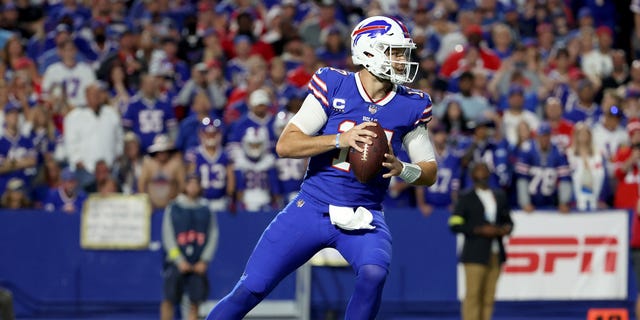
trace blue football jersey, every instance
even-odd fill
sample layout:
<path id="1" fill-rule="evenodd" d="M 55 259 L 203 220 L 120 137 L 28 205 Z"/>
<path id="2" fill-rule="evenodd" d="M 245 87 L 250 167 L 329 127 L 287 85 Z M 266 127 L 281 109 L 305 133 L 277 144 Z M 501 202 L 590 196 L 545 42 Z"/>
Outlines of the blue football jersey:
<path id="1" fill-rule="evenodd" d="M 275 157 L 271 154 L 267 154 L 256 160 L 245 157 L 241 157 L 234 163 L 235 167 L 235 173 L 237 184 L 237 190 L 242 192 L 241 204 L 246 211 L 259 211 L 270 210 L 273 199 L 272 196 L 281 194 L 276 165 Z"/>
<path id="2" fill-rule="evenodd" d="M 185 155 L 185 161 L 189 164 L 193 165 L 196 173 L 200 176 L 201 181 L 201 185 L 203 192 L 202 196 L 207 199 L 212 200 L 222 198 L 226 196 L 226 187 L 228 179 L 227 174 L 227 166 L 229 165 L 230 161 L 227 155 L 224 151 L 220 150 L 214 155 L 211 155 L 205 151 L 204 147 L 198 146 L 187 151 Z"/>
<path id="3" fill-rule="evenodd" d="M 307 159 L 280 158 L 276 158 L 276 166 L 278 174 L 278 179 L 280 183 L 280 190 L 284 197 L 285 196 L 287 201 L 292 200 L 299 191 L 305 174 Z"/>
<path id="4" fill-rule="evenodd" d="M 437 180 L 432 186 L 424 189 L 424 199 L 427 204 L 437 207 L 448 207 L 452 202 L 452 193 L 458 191 L 460 187 L 461 167 L 461 159 L 460 155 L 452 150 L 447 150 L 441 155 L 436 154 L 436 158 L 438 163 Z"/>
<path id="5" fill-rule="evenodd" d="M 60 211 L 68 213 L 76 213 L 81 212 L 84 202 L 87 198 L 87 194 L 82 191 L 79 191 L 72 197 L 67 196 L 65 192 L 60 187 L 55 189 L 50 189 L 46 199 L 44 207 L 46 211 Z"/>
<path id="6" fill-rule="evenodd" d="M 123 125 L 126 129 L 131 130 L 136 133 L 140 140 L 141 150 L 146 153 L 148 147 L 152 144 L 156 135 L 161 134 L 166 134 L 171 127 L 175 127 L 177 123 L 171 104 L 167 100 L 163 98 L 151 101 L 143 98 L 139 95 L 133 98 L 128 107 L 126 112 L 123 117 Z"/>
<path id="7" fill-rule="evenodd" d="M 376 122 L 383 127 L 394 150 L 401 150 L 403 137 L 417 126 L 426 125 L 431 119 L 432 103 L 430 97 L 424 92 L 397 85 L 393 89 L 387 96 L 378 101 L 373 101 L 360 82 L 358 74 L 332 68 L 321 68 L 312 77 L 308 85 L 308 92 L 319 101 L 327 117 L 327 121 L 319 131 L 320 135 L 342 133 L 363 122 L 370 121 Z M 389 179 L 382 179 L 382 173 L 388 171 L 383 169 L 375 178 L 365 184 L 358 182 L 352 172 L 347 158 L 349 147 L 330 151 L 311 157 L 306 176 L 301 189 L 303 193 L 324 203 L 340 206 L 355 207 L 359 206 L 379 210 L 389 184 Z"/>
<path id="8" fill-rule="evenodd" d="M 37 156 L 37 152 L 30 138 L 19 135 L 13 138 L 6 136 L 0 137 L 0 164 L 8 161 L 19 160 L 31 157 L 36 158 Z M 20 178 L 26 185 L 30 185 L 30 180 L 36 173 L 36 167 L 16 171 L 0 174 L 0 190 L 4 190 L 6 185 L 11 178 Z"/>
<path id="9" fill-rule="evenodd" d="M 511 181 L 511 171 L 509 167 L 508 142 L 504 141 L 496 141 L 492 139 L 481 145 L 472 145 L 472 140 L 468 139 L 461 142 L 458 146 L 461 150 L 465 150 L 469 148 L 474 148 L 472 160 L 474 162 L 482 162 L 486 164 L 491 172 L 489 179 L 489 184 L 491 188 L 503 188 L 509 186 Z M 472 185 L 471 173 L 467 171 L 462 178 L 461 185 L 462 189 L 466 188 Z"/>
<path id="10" fill-rule="evenodd" d="M 515 169 L 518 178 L 525 178 L 528 182 L 528 192 L 531 196 L 531 203 L 537 207 L 546 207 L 555 205 L 557 202 L 557 186 L 560 181 L 571 181 L 571 171 L 566 156 L 560 152 L 553 144 L 545 159 L 541 154 L 538 143 L 534 141 L 526 141 L 523 145 L 518 154 Z"/>

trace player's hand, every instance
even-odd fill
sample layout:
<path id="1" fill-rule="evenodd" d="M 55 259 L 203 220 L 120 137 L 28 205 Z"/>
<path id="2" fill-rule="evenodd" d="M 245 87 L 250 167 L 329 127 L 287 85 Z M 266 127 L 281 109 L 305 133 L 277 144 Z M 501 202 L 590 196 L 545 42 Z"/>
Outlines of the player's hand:
<path id="1" fill-rule="evenodd" d="M 383 178 L 390 178 L 394 176 L 398 176 L 402 171 L 403 167 L 402 163 L 394 154 L 393 148 L 389 143 L 389 153 L 385 153 L 385 159 L 382 166 L 390 170 L 389 172 L 383 174 Z"/>
<path id="2" fill-rule="evenodd" d="M 378 135 L 368 130 L 363 129 L 370 126 L 375 126 L 378 124 L 374 122 L 365 122 L 360 124 L 341 134 L 339 141 L 340 148 L 351 147 L 355 149 L 360 152 L 363 152 L 363 148 L 359 147 L 356 142 L 359 142 L 371 145 L 373 142 L 370 137 L 375 137 Z"/>
<path id="3" fill-rule="evenodd" d="M 208 266 L 208 264 L 207 263 L 203 261 L 198 261 L 193 267 L 193 272 L 194 272 L 198 274 L 203 275 L 206 273 Z"/>
<path id="4" fill-rule="evenodd" d="M 193 268 L 191 264 L 186 261 L 181 261 L 178 265 L 178 270 L 183 274 L 188 273 L 193 271 Z"/>

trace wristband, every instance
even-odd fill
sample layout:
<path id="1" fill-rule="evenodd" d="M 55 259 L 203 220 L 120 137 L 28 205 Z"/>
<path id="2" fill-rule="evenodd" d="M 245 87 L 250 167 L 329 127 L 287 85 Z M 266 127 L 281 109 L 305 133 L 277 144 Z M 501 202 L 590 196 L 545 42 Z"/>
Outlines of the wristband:
<path id="1" fill-rule="evenodd" d="M 337 133 L 336 135 L 335 142 L 335 148 L 340 148 L 340 139 L 341 133 Z"/>
<path id="2" fill-rule="evenodd" d="M 399 177 L 405 181 L 409 183 L 412 183 L 416 181 L 421 175 L 422 171 L 420 167 L 420 166 L 411 163 L 401 162 L 403 167 L 401 173 L 397 176 Z"/>

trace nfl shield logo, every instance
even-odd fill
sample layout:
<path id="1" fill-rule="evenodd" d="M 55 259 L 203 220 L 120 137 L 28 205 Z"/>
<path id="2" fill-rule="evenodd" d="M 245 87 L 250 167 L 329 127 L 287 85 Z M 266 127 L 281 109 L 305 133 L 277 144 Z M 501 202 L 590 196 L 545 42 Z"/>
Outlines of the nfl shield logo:
<path id="1" fill-rule="evenodd" d="M 375 114 L 377 111 L 378 107 L 379 106 L 371 104 L 373 105 L 369 105 L 369 108 L 368 109 L 371 114 Z"/>

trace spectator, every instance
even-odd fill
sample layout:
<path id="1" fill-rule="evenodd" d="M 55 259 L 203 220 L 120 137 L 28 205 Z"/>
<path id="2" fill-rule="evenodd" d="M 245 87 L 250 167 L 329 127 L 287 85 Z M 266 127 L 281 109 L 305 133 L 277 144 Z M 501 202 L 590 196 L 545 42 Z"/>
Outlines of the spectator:
<path id="1" fill-rule="evenodd" d="M 117 63 L 114 63 L 110 71 L 109 77 L 107 81 L 109 85 L 110 100 L 109 104 L 113 106 L 118 110 L 120 114 L 125 114 L 128 108 L 130 101 L 131 97 L 134 93 L 127 85 L 125 71 L 123 66 Z"/>
<path id="2" fill-rule="evenodd" d="M 496 287 L 502 265 L 506 260 L 506 254 L 502 238 L 510 234 L 513 228 L 513 223 L 510 216 L 510 208 L 506 196 L 501 190 L 490 188 L 489 183 L 490 170 L 485 163 L 479 162 L 472 165 L 471 172 L 473 187 L 461 194 L 456 204 L 449 222 L 452 232 L 464 234 L 465 240 L 459 260 L 464 267 L 466 293 L 462 303 L 462 320 L 475 320 L 479 319 L 488 320 L 492 318 Z"/>
<path id="3" fill-rule="evenodd" d="M 594 145 L 591 130 L 585 123 L 577 123 L 574 129 L 574 136 L 572 145 L 567 152 L 568 160 L 572 170 L 572 175 L 573 193 L 576 204 L 576 208 L 581 211 L 587 211 L 606 208 L 607 206 L 605 202 L 609 187 L 607 175 L 606 171 L 607 163 L 600 150 L 596 149 Z"/>
<path id="4" fill-rule="evenodd" d="M 614 208 L 637 210 L 639 207 L 638 197 L 639 191 L 638 187 L 640 179 L 640 120 L 636 119 L 631 119 L 627 125 L 627 129 L 630 144 L 619 149 L 614 158 L 615 176 L 617 180 L 617 185 L 614 200 Z"/>
<path id="5" fill-rule="evenodd" d="M 469 125 L 468 120 L 463 111 L 460 105 L 459 101 L 454 98 L 449 98 L 451 99 L 447 99 L 445 107 L 444 114 L 441 121 L 447 133 L 450 142 L 454 142 L 458 140 L 459 137 L 469 134 L 471 130 L 468 125 Z"/>
<path id="6" fill-rule="evenodd" d="M 209 283 L 207 276 L 208 265 L 214 256 L 218 242 L 219 233 L 216 213 L 208 208 L 206 199 L 201 198 L 200 178 L 196 175 L 189 175 L 186 180 L 184 192 L 169 204 L 164 214 L 162 228 L 162 238 L 166 259 L 164 265 L 164 295 L 161 307 L 161 320 L 174 320 L 174 306 L 180 303 L 185 293 L 189 298 L 189 311 L 187 318 L 193 320 L 198 319 L 198 306 L 207 299 Z"/>
<path id="7" fill-rule="evenodd" d="M 300 25 L 300 34 L 304 40 L 304 42 L 314 48 L 319 48 L 322 44 L 320 38 L 322 31 L 329 28 L 336 28 L 342 35 L 346 35 L 350 33 L 350 31 L 347 26 L 336 18 L 336 14 L 339 9 L 336 9 L 339 7 L 334 0 L 322 0 L 318 2 L 319 8 L 317 16 L 309 18 Z"/>
<path id="8" fill-rule="evenodd" d="M 5 186 L 11 178 L 18 178 L 24 181 L 30 181 L 32 177 L 36 174 L 37 157 L 37 153 L 30 139 L 21 135 L 19 128 L 19 119 L 20 107 L 10 101 L 4 108 L 5 114 L 4 132 L 0 138 L 0 190 L 4 190 Z"/>
<path id="9" fill-rule="evenodd" d="M 321 47 L 316 50 L 316 55 L 320 61 L 335 68 L 342 69 L 346 69 L 349 56 L 349 52 L 346 46 L 346 42 L 342 36 L 341 30 L 336 27 L 330 27 L 321 31 L 320 36 Z"/>
<path id="10" fill-rule="evenodd" d="M 24 182 L 18 178 L 11 178 L 8 183 L 5 190 L 2 195 L 0 199 L 0 207 L 8 209 L 22 209 L 31 207 L 31 202 L 25 190 L 25 186 Z"/>
<path id="11" fill-rule="evenodd" d="M 278 109 L 285 109 L 289 101 L 299 95 L 300 90 L 288 82 L 286 76 L 287 71 L 284 61 L 280 58 L 277 57 L 272 59 L 270 65 L 268 86 L 275 95 Z"/>
<path id="12" fill-rule="evenodd" d="M 295 86 L 300 89 L 304 89 L 310 80 L 315 71 L 321 66 L 318 64 L 324 64 L 323 62 L 319 62 L 315 52 L 311 46 L 307 45 L 303 45 L 301 51 L 302 52 L 301 57 L 301 64 L 287 74 L 287 81 Z"/>
<path id="13" fill-rule="evenodd" d="M 463 113 L 466 118 L 470 120 L 474 120 L 493 111 L 493 109 L 490 105 L 485 97 L 475 94 L 472 90 L 474 84 L 475 76 L 472 72 L 464 72 L 459 76 L 458 83 L 459 93 L 454 94 L 450 97 L 459 101 Z"/>
<path id="14" fill-rule="evenodd" d="M 81 187 L 85 188 L 94 182 L 92 176 L 97 162 L 102 159 L 107 166 L 112 166 L 116 158 L 121 155 L 123 148 L 123 131 L 120 117 L 117 110 L 107 104 L 106 93 L 100 83 L 94 83 L 86 87 L 87 108 L 77 108 L 68 113 L 65 117 L 64 126 L 64 142 L 70 167 L 77 173 Z"/>
<path id="15" fill-rule="evenodd" d="M 167 135 L 159 135 L 155 137 L 152 145 L 148 147 L 147 151 L 149 155 L 143 161 L 141 172 L 138 180 L 137 187 L 138 193 L 148 193 L 153 208 L 165 208 L 170 201 L 174 199 L 184 187 L 185 168 L 180 156 L 176 154 L 173 144 Z"/>
<path id="16" fill-rule="evenodd" d="M 574 123 L 584 121 L 590 126 L 594 125 L 599 119 L 602 113 L 601 107 L 594 100 L 596 92 L 593 84 L 590 80 L 584 79 L 578 83 L 575 98 L 572 102 L 568 102 L 568 107 L 563 117 L 568 120 Z"/>
<path id="17" fill-rule="evenodd" d="M 569 212 L 569 203 L 571 199 L 571 173 L 566 156 L 559 151 L 551 142 L 551 126 L 544 121 L 537 129 L 537 139 L 523 144 L 517 158 L 515 166 L 516 178 L 516 185 L 518 204 L 524 211 L 531 212 L 537 209 L 556 209 L 563 213 Z"/>
<path id="18" fill-rule="evenodd" d="M 188 107 L 193 105 L 195 97 L 201 92 L 207 95 L 211 107 L 209 109 L 214 112 L 216 117 L 222 117 L 222 110 L 227 102 L 226 91 L 230 88 L 229 84 L 222 75 L 220 64 L 217 60 L 213 60 L 208 63 L 199 63 L 194 66 L 192 73 L 192 78 L 183 86 L 173 102 L 175 106 L 183 107 L 187 107 L 187 117 L 198 112 Z"/>
<path id="19" fill-rule="evenodd" d="M 298 193 L 306 171 L 308 159 L 304 158 L 300 159 L 286 158 L 277 157 L 276 162 L 276 167 L 278 171 L 278 179 L 280 183 L 281 192 L 284 197 L 285 202 L 290 202 Z M 274 132 L 277 137 L 279 137 L 291 118 L 298 112 L 306 95 L 299 94 L 291 98 L 286 105 L 284 110 L 280 111 L 276 116 L 274 122 Z"/>
<path id="20" fill-rule="evenodd" d="M 136 135 L 132 132 L 129 132 L 124 135 L 124 148 L 123 153 L 116 161 L 114 165 L 114 169 L 116 180 L 121 189 L 124 194 L 132 194 L 137 192 L 137 183 L 142 171 L 143 158 L 140 151 L 140 144 Z"/>
<path id="21" fill-rule="evenodd" d="M 458 147 L 460 148 L 462 154 L 461 159 L 461 164 L 464 171 L 462 174 L 462 188 L 470 183 L 470 172 L 466 170 L 471 162 L 486 162 L 491 173 L 489 181 L 491 188 L 506 187 L 510 182 L 510 174 L 508 166 L 507 146 L 499 141 L 496 141 L 492 136 L 491 131 L 496 131 L 496 124 L 494 120 L 484 117 L 470 123 L 473 130 L 472 136 L 468 139 L 461 141 Z"/>
<path id="22" fill-rule="evenodd" d="M 536 114 L 528 110 L 523 109 L 524 103 L 524 88 L 518 85 L 515 85 L 510 88 L 508 101 L 509 107 L 503 114 L 503 127 L 506 139 L 511 146 L 513 146 L 517 143 L 518 137 L 518 132 L 517 128 L 519 123 L 523 121 L 527 123 L 531 130 L 536 130 L 540 121 Z"/>
<path id="23" fill-rule="evenodd" d="M 251 51 L 251 40 L 249 36 L 243 35 L 237 35 L 234 39 L 234 45 L 235 57 L 228 61 L 225 72 L 226 79 L 235 87 L 241 85 L 245 82 L 247 75 L 249 66 L 248 65 L 248 61 Z"/>
<path id="24" fill-rule="evenodd" d="M 423 215 L 427 216 L 431 214 L 434 208 L 449 210 L 457 198 L 458 191 L 460 187 L 461 170 L 460 159 L 460 154 L 447 143 L 448 138 L 444 126 L 436 126 L 429 129 L 432 140 L 438 166 L 437 181 L 431 187 L 416 187 L 416 199 L 417 205 Z"/>
<path id="25" fill-rule="evenodd" d="M 61 58 L 60 62 L 55 63 L 48 67 L 44 73 L 42 85 L 43 92 L 51 100 L 59 98 L 71 109 L 85 106 L 87 102 L 86 97 L 86 88 L 96 80 L 95 73 L 88 64 L 77 60 L 77 50 L 73 41 L 69 40 L 63 42 L 58 45 L 58 52 Z"/>
<path id="26" fill-rule="evenodd" d="M 56 128 L 49 110 L 46 109 L 40 106 L 35 106 L 30 111 L 30 118 L 25 123 L 22 130 L 23 134 L 28 134 L 36 150 L 38 157 L 37 161 L 39 166 L 43 164 L 43 162 L 56 156 L 56 153 L 63 153 L 62 136 Z"/>
<path id="27" fill-rule="evenodd" d="M 104 185 L 107 181 L 111 179 L 110 169 L 108 164 L 103 160 L 99 160 L 95 163 L 95 167 L 93 171 L 93 175 L 92 182 L 88 185 L 84 187 L 84 191 L 89 194 L 98 192 L 100 187 Z"/>
<path id="28" fill-rule="evenodd" d="M 131 131 L 135 132 L 140 141 L 141 150 L 145 151 L 152 145 L 154 137 L 160 134 L 175 138 L 177 129 L 177 121 L 170 103 L 160 94 L 158 81 L 152 75 L 144 74 L 141 80 L 141 87 L 140 91 L 131 101 L 126 112 L 123 116 L 123 123 L 125 130 Z"/>
<path id="29" fill-rule="evenodd" d="M 550 97 L 545 101 L 544 110 L 545 119 L 544 120 L 550 124 L 552 130 L 551 137 L 552 144 L 556 146 L 562 153 L 570 146 L 573 133 L 573 124 L 562 117 L 562 107 L 561 102 L 558 98 Z"/>
<path id="30" fill-rule="evenodd" d="M 592 129 L 594 147 L 600 152 L 609 160 L 613 159 L 620 147 L 628 145 L 629 141 L 629 135 L 621 124 L 623 115 L 622 112 L 618 106 L 614 105 L 605 109 L 602 118 Z M 610 166 L 608 169 L 612 169 Z"/>
<path id="31" fill-rule="evenodd" d="M 455 77 L 465 71 L 471 71 L 477 68 L 491 73 L 497 71 L 501 64 L 500 59 L 492 50 L 481 44 L 483 35 L 482 28 L 478 25 L 473 24 L 468 26 L 464 29 L 464 33 L 467 39 L 468 43 L 462 50 L 456 51 L 450 54 L 442 64 L 440 71 L 441 75 L 446 78 L 450 78 Z"/>
<path id="32" fill-rule="evenodd" d="M 592 83 L 599 85 L 601 84 L 603 79 L 611 75 L 613 71 L 612 49 L 611 49 L 613 42 L 613 31 L 607 26 L 601 26 L 596 29 L 596 34 L 598 38 L 598 47 L 593 49 L 584 55 L 582 59 L 582 70 Z"/>
<path id="33" fill-rule="evenodd" d="M 623 86 L 630 81 L 630 72 L 626 54 L 624 50 L 617 49 L 612 51 L 611 55 L 612 65 L 612 69 L 611 74 L 605 77 L 602 81 L 602 89 L 605 90 L 610 88 L 617 89 Z"/>
<path id="34" fill-rule="evenodd" d="M 194 125 L 197 129 L 197 133 L 193 133 L 199 137 L 199 144 L 191 148 L 186 152 L 185 159 L 188 169 L 188 174 L 197 174 L 200 179 L 203 198 L 207 200 L 209 209 L 216 212 L 230 209 L 229 205 L 234 199 L 236 186 L 235 175 L 232 162 L 224 150 L 222 144 L 222 140 L 224 128 L 220 119 L 204 117 L 199 123 Z"/>
<path id="35" fill-rule="evenodd" d="M 133 30 L 127 27 L 119 36 L 118 50 L 110 54 L 101 64 L 97 72 L 98 78 L 104 81 L 108 81 L 111 76 L 112 69 L 117 65 L 122 66 L 124 73 L 124 79 L 125 87 L 134 92 L 138 90 L 141 76 L 146 67 L 144 61 L 136 56 L 137 36 Z"/>
<path id="36" fill-rule="evenodd" d="M 198 134 L 199 126 L 205 118 L 218 119 L 213 113 L 211 109 L 211 103 L 208 96 L 203 92 L 198 92 L 193 101 L 192 110 L 192 114 L 180 122 L 178 133 L 176 140 L 176 149 L 182 152 L 199 145 Z"/>
<path id="37" fill-rule="evenodd" d="M 50 191 L 58 188 L 61 184 L 61 169 L 58 163 L 52 159 L 45 159 L 42 170 L 33 183 L 32 194 L 31 198 L 34 200 L 34 206 L 37 208 L 43 208 Z"/>
<path id="38" fill-rule="evenodd" d="M 82 208 L 87 196 L 84 191 L 78 190 L 78 184 L 76 176 L 69 168 L 65 168 L 61 174 L 61 183 L 58 188 L 50 190 L 45 201 L 44 208 L 47 211 L 52 212 L 54 211 L 59 212 L 63 212 L 67 214 L 72 214 L 79 213 Z"/>
<path id="39" fill-rule="evenodd" d="M 237 188 L 237 198 L 240 203 L 240 209 L 254 212 L 259 211 L 269 211 L 275 209 L 280 202 L 280 194 L 277 171 L 275 165 L 275 157 L 271 150 L 272 150 L 269 134 L 266 127 L 248 127 L 241 141 L 241 152 L 235 160 L 234 164 L 236 172 Z"/>
<path id="40" fill-rule="evenodd" d="M 249 113 L 241 118 L 231 127 L 231 131 L 229 135 L 229 141 L 227 146 L 229 154 L 234 161 L 240 157 L 243 152 L 241 148 L 242 141 L 247 134 L 248 128 L 264 128 L 268 139 L 266 149 L 269 153 L 273 148 L 276 140 L 273 130 L 274 119 L 269 110 L 272 104 L 270 96 L 267 90 L 262 88 L 254 91 L 250 94 L 248 101 L 249 108 Z"/>

